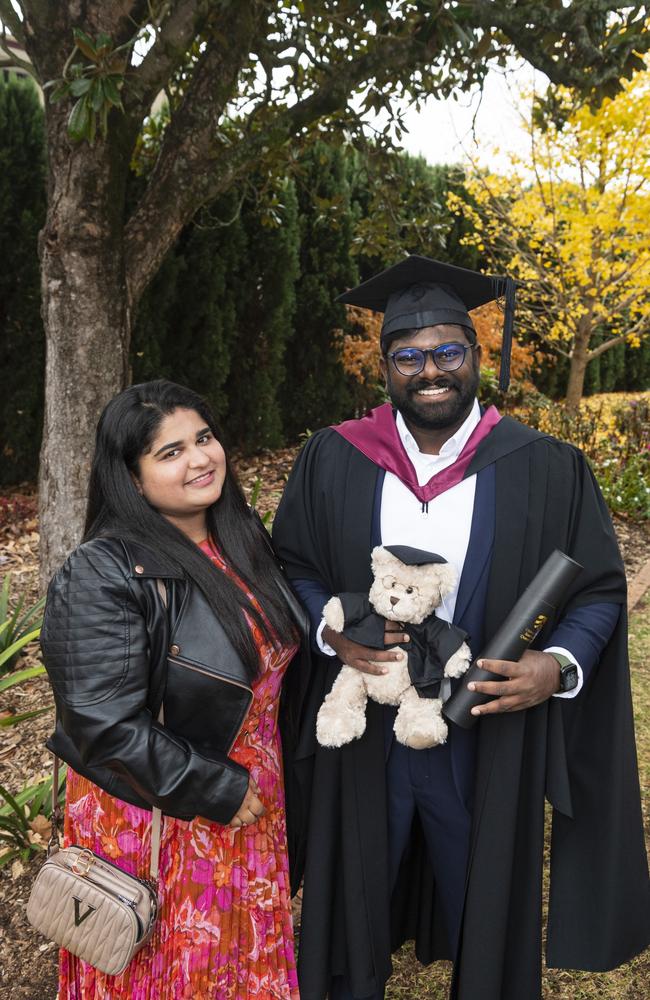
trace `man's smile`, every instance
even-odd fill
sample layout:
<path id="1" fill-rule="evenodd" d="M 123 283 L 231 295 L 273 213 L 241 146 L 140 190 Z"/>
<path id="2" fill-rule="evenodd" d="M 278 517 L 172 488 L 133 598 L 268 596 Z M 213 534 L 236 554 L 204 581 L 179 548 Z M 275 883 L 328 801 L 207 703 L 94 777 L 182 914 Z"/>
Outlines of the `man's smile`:
<path id="1" fill-rule="evenodd" d="M 416 390 L 416 395 L 427 396 L 432 396 L 444 394 L 448 393 L 454 387 L 448 386 L 438 387 L 423 388 Z"/>

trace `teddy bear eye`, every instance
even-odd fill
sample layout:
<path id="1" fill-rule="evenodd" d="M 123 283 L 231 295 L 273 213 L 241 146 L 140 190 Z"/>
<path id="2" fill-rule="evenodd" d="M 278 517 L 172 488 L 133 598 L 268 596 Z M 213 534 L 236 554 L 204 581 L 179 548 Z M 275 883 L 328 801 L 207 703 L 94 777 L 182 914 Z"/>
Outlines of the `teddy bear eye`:
<path id="1" fill-rule="evenodd" d="M 412 586 L 410 586 L 406 588 L 406 593 L 408 594 L 412 594 L 414 589 Z"/>
<path id="2" fill-rule="evenodd" d="M 385 576 L 382 581 L 384 588 L 388 590 L 392 589 L 395 585 L 395 578 L 390 576 Z"/>

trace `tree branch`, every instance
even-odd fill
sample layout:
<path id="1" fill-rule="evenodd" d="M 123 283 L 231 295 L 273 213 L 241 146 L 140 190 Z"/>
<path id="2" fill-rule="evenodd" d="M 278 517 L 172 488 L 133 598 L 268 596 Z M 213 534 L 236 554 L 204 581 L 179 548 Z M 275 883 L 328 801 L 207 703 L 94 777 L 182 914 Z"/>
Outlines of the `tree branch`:
<path id="1" fill-rule="evenodd" d="M 467 5 L 473 10 L 472 23 L 486 30 L 497 29 L 507 37 L 518 52 L 532 65 L 546 74 L 552 82 L 582 91 L 603 90 L 609 85 L 618 83 L 623 67 L 640 55 L 650 50 L 650 32 L 644 30 L 643 17 L 634 22 L 638 30 L 622 30 L 612 34 L 602 48 L 593 42 L 591 34 L 599 14 L 602 21 L 604 5 L 598 9 L 595 3 L 574 2 L 553 8 L 543 6 L 546 22 L 543 26 L 536 20 L 532 22 L 530 4 L 502 4 L 487 0 L 474 0 Z M 562 47 L 553 53 L 546 48 L 545 37 L 551 31 L 562 38 Z M 607 3 L 607 14 L 626 13 L 630 6 L 626 2 Z"/>
<path id="2" fill-rule="evenodd" d="M 24 46 L 25 42 L 23 23 L 14 8 L 10 0 L 0 0 L 0 20 L 10 29 L 12 36 Z"/>
<path id="3" fill-rule="evenodd" d="M 167 130 L 159 158 L 143 198 L 127 225 L 125 240 L 128 286 L 132 305 L 136 304 L 163 257 L 182 228 L 202 205 L 212 200 L 248 170 L 258 164 L 268 150 L 297 135 L 315 121 L 345 108 L 349 94 L 358 85 L 385 67 L 388 51 L 394 71 L 431 61 L 431 53 L 411 37 L 399 38 L 383 36 L 364 55 L 332 68 L 315 92 L 273 115 L 268 122 L 247 130 L 242 137 L 231 143 L 223 132 L 216 130 L 220 114 L 234 95 L 238 73 L 252 46 L 254 11 L 249 3 L 249 18 L 244 17 L 239 6 L 232 26 L 220 25 L 219 37 L 225 41 L 212 43 L 202 58 L 182 105 Z"/>
<path id="4" fill-rule="evenodd" d="M 590 361 L 604 353 L 608 350 L 627 340 L 633 331 L 628 331 L 602 343 L 588 352 L 588 360 Z"/>
<path id="5" fill-rule="evenodd" d="M 14 67 L 19 68 L 30 75 L 32 78 L 37 79 L 32 63 L 20 57 L 12 47 L 9 41 L 9 37 L 7 33 L 5 24 L 3 21 L 0 39 L 0 49 L 7 57 L 6 67 L 10 69 Z"/>
<path id="6" fill-rule="evenodd" d="M 236 92 L 238 75 L 247 57 L 259 15 L 256 2 L 228 6 L 217 24 L 210 26 L 214 36 L 199 59 L 181 105 L 166 130 L 160 153 L 144 194 L 125 229 L 125 252 L 127 284 L 131 306 L 135 305 L 166 252 L 182 228 L 192 217 L 198 208 L 210 199 L 215 174 L 219 174 L 216 162 L 218 153 L 218 122 L 225 108 Z"/>
<path id="7" fill-rule="evenodd" d="M 158 93 L 164 89 L 174 71 L 182 64 L 194 39 L 206 25 L 211 14 L 215 13 L 220 5 L 213 0 L 174 0 L 169 7 L 167 15 L 159 26 L 154 25 L 156 40 L 138 66 L 129 70 L 130 84 L 125 90 L 123 100 L 126 113 L 140 122 L 148 112 Z"/>

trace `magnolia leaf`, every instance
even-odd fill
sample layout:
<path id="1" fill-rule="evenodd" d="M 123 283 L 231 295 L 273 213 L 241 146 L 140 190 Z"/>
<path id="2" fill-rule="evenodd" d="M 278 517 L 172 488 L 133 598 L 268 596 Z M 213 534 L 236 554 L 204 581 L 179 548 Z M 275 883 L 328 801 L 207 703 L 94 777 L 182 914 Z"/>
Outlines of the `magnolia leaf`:
<path id="1" fill-rule="evenodd" d="M 123 110 L 121 99 L 117 84 L 119 78 L 114 75 L 103 77 L 103 87 L 106 100 L 111 104 Z"/>
<path id="2" fill-rule="evenodd" d="M 491 33 L 485 32 L 478 43 L 476 54 L 478 58 L 483 58 L 488 52 L 492 44 L 492 38 Z"/>
<path id="3" fill-rule="evenodd" d="M 105 62 L 106 71 L 111 74 L 118 76 L 120 79 L 120 84 L 127 68 L 128 62 L 121 54 L 116 52 Z"/>
<path id="4" fill-rule="evenodd" d="M 86 94 L 76 102 L 71 111 L 68 121 L 68 134 L 74 141 L 79 141 L 85 137 L 87 132 L 90 117 L 91 117 L 87 102 Z"/>
<path id="5" fill-rule="evenodd" d="M 98 55 L 105 55 L 113 48 L 113 42 L 111 37 L 103 32 L 97 34 L 96 47 Z"/>
<path id="6" fill-rule="evenodd" d="M 99 112 L 104 105 L 105 101 L 105 96 L 102 78 L 96 78 L 92 83 L 89 93 L 89 99 L 94 112 Z"/>
<path id="7" fill-rule="evenodd" d="M 97 62 L 97 52 L 95 44 L 91 38 L 79 28 L 73 28 L 73 34 L 77 48 L 89 59 L 93 62 Z"/>
<path id="8" fill-rule="evenodd" d="M 82 77 L 72 81 L 69 85 L 69 89 L 71 94 L 76 97 L 81 97 L 89 91 L 92 83 L 91 79 L 86 77 Z"/>
<path id="9" fill-rule="evenodd" d="M 63 99 L 69 96 L 69 85 L 65 81 L 57 80 L 53 80 L 46 83 L 43 88 L 44 92 L 49 87 L 53 88 L 48 101 L 52 104 L 60 102 Z"/>

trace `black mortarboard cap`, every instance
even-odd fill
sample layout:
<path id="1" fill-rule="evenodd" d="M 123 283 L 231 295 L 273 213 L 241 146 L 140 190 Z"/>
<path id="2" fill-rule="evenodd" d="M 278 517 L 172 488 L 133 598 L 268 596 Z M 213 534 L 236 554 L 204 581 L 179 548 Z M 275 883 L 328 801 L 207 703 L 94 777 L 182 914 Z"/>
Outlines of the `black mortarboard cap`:
<path id="1" fill-rule="evenodd" d="M 385 549 L 406 565 L 423 565 L 437 563 L 443 564 L 447 562 L 443 557 L 437 554 L 409 546 L 399 545 L 384 546 Z"/>
<path id="2" fill-rule="evenodd" d="M 457 324 L 476 333 L 468 311 L 494 300 L 503 298 L 505 302 L 504 329 L 499 386 L 504 392 L 509 383 L 510 359 L 514 315 L 515 283 L 511 278 L 490 276 L 417 255 L 410 255 L 400 262 L 338 297 L 338 301 L 384 313 L 381 335 L 382 346 L 398 331 L 442 324 Z"/>

